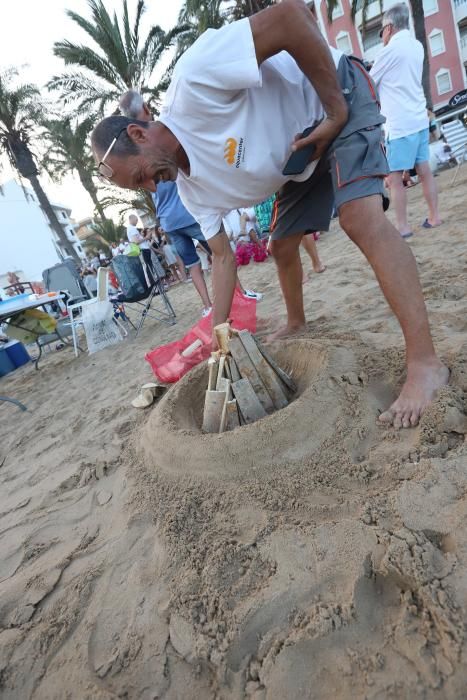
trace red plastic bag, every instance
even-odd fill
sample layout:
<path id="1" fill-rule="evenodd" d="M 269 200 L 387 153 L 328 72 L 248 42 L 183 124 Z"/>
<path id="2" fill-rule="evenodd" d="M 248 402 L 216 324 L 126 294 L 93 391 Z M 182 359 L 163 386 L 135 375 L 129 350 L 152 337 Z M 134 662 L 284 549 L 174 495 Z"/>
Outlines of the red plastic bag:
<path id="1" fill-rule="evenodd" d="M 166 383 L 172 383 L 177 381 L 189 371 L 192 367 L 209 358 L 211 352 L 212 338 L 212 314 L 208 317 L 200 319 L 182 339 L 157 348 L 146 354 L 145 358 L 151 366 L 153 371 L 159 380 Z M 233 328 L 240 330 L 246 329 L 253 333 L 256 331 L 256 300 L 247 298 L 236 288 L 230 314 Z M 202 341 L 202 346 L 191 355 L 185 358 L 180 353 L 198 339 Z"/>

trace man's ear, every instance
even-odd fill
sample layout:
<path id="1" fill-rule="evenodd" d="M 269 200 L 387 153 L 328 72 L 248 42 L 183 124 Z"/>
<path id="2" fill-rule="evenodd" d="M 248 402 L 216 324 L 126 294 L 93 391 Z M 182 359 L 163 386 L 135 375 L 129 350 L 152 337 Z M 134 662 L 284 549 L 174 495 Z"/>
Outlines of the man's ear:
<path id="1" fill-rule="evenodd" d="M 134 123 L 128 125 L 127 129 L 127 133 L 129 137 L 133 142 L 137 144 L 141 144 L 146 142 L 148 138 L 148 129 Z"/>

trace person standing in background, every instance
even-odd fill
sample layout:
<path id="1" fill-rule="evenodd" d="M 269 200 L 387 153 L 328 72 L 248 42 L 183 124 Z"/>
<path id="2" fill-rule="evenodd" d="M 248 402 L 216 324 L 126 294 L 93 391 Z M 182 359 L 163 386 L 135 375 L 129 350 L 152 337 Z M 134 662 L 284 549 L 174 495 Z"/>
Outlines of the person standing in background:
<path id="1" fill-rule="evenodd" d="M 383 16 L 382 36 L 384 47 L 376 59 L 370 73 L 380 92 L 382 114 L 386 117 L 387 155 L 390 172 L 388 179 L 396 215 L 397 228 L 403 238 L 410 238 L 413 234 L 407 218 L 407 197 L 403 180 L 403 172 L 415 168 L 423 189 L 424 196 L 428 205 L 429 215 L 421 225 L 425 228 L 433 228 L 441 224 L 438 208 L 438 196 L 436 184 L 429 163 L 429 120 L 422 82 L 424 51 L 422 44 L 412 36 L 409 30 L 409 8 L 403 3 L 399 3 L 390 8 Z"/>

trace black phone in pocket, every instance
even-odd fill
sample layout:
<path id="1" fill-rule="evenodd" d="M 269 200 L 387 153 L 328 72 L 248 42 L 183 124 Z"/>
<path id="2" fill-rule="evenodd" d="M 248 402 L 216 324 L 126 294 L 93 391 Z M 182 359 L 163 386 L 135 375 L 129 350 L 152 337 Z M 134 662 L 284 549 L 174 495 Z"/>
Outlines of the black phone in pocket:
<path id="1" fill-rule="evenodd" d="M 310 144 L 297 151 L 293 152 L 287 161 L 283 169 L 282 174 L 286 176 L 301 174 L 312 160 L 316 148 L 314 144 Z M 308 127 L 301 133 L 300 138 L 305 138 L 315 129 L 318 124 Z"/>

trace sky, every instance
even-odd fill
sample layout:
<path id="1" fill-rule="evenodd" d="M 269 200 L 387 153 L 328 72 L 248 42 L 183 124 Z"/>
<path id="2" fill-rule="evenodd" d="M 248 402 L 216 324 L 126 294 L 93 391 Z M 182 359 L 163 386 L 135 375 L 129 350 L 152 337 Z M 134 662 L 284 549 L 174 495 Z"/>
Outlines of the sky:
<path id="1" fill-rule="evenodd" d="M 8 0 L 2 0 L 1 5 L 0 42 L 0 72 L 12 65 L 20 69 L 22 81 L 32 82 L 38 85 L 46 100 L 50 100 L 50 94 L 43 85 L 54 75 L 61 73 L 65 68 L 64 63 L 53 55 L 53 43 L 65 39 L 78 43 L 87 41 L 87 35 L 64 13 L 68 9 L 86 17 L 91 17 L 85 0 Z M 92 214 L 93 208 L 91 201 L 77 179 L 68 176 L 61 185 L 53 184 L 45 175 L 41 175 L 41 181 L 50 199 L 68 206 L 72 208 L 72 216 L 77 220 Z M 146 12 L 144 16 L 143 29 L 156 23 L 166 30 L 175 26 L 183 0 L 146 0 Z M 105 5 L 110 12 L 116 10 L 120 15 L 121 0 L 104 0 Z M 0 182 L 10 179 L 11 173 L 6 166 L 0 176 Z M 137 0 L 127 0 L 131 16 Z M 19 18 L 22 26 L 17 26 Z"/>

